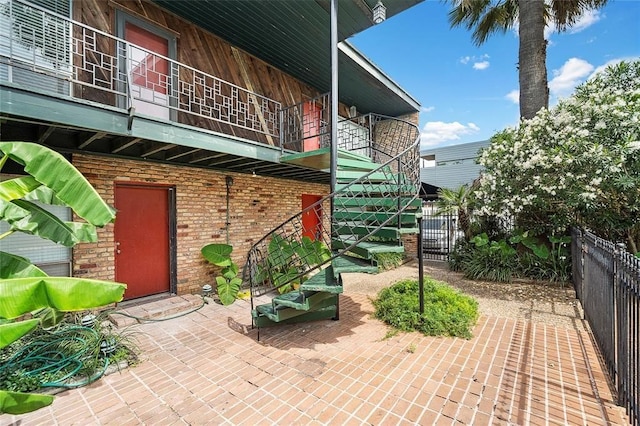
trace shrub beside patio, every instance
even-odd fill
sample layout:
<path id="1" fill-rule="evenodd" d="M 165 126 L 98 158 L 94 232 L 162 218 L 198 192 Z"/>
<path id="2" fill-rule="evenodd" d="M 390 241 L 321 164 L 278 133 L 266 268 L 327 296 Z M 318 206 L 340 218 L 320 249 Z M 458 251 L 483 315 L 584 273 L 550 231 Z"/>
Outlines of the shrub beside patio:
<path id="1" fill-rule="evenodd" d="M 419 302 L 419 286 L 417 280 L 402 280 L 380 291 L 377 298 L 372 301 L 375 308 L 375 317 L 404 332 L 417 331 L 430 336 L 441 336 L 462 337 L 468 339 L 472 337 L 472 329 L 478 318 L 478 304 L 472 297 L 462 294 L 445 283 L 424 277 L 424 313 L 420 315 Z"/>

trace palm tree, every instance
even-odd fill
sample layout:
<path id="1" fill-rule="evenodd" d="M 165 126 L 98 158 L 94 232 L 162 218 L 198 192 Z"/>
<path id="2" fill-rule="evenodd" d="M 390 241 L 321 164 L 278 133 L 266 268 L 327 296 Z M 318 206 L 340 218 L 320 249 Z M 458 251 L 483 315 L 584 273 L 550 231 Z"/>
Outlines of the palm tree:
<path id="1" fill-rule="evenodd" d="M 463 185 L 455 189 L 441 188 L 438 192 L 438 199 L 436 203 L 437 208 L 436 215 L 448 215 L 457 214 L 458 220 L 458 228 L 462 230 L 467 241 L 472 237 L 471 224 L 471 216 L 473 208 L 473 196 L 472 198 L 473 189 L 467 185 Z"/>
<path id="2" fill-rule="evenodd" d="M 602 7 L 609 0 L 449 0 L 453 7 L 448 16 L 452 27 L 462 25 L 473 32 L 472 38 L 476 45 L 482 45 L 492 33 L 499 32 L 505 33 L 518 23 L 519 35 L 519 58 L 520 116 L 524 119 L 532 118 L 540 109 L 548 107 L 548 95 L 546 61 L 546 40 L 544 40 L 544 29 L 547 24 L 553 23 L 559 31 L 564 31 L 576 23 L 585 11 Z"/>

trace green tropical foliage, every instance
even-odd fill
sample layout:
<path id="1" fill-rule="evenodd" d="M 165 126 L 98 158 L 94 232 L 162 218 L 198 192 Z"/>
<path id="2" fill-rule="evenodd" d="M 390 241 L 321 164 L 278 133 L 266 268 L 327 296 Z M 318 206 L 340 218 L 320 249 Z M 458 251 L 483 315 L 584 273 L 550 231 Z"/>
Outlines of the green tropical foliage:
<path id="1" fill-rule="evenodd" d="M 640 60 L 612 65 L 577 88 L 575 93 L 550 110 L 542 110 L 533 119 L 520 123 L 519 127 L 506 129 L 492 137 L 490 146 L 482 150 L 479 161 L 483 168 L 479 189 L 474 193 L 479 206 L 475 213 L 481 216 L 503 218 L 516 217 L 519 227 L 530 230 L 533 235 L 563 235 L 571 225 L 582 225 L 592 230 L 601 237 L 616 242 L 625 242 L 631 254 L 640 250 L 640 120 Z"/>
<path id="2" fill-rule="evenodd" d="M 571 270 L 570 244 L 571 236 L 556 236 L 534 235 L 529 231 L 515 230 L 510 238 L 490 239 L 486 233 L 476 235 L 467 243 L 458 244 L 451 255 L 449 263 L 451 269 L 462 272 L 467 278 L 486 281 L 509 282 L 516 278 L 525 278 L 559 282 L 569 281 Z"/>
<path id="3" fill-rule="evenodd" d="M 424 282 L 424 314 L 420 314 L 419 297 L 419 286 L 417 280 L 402 280 L 380 291 L 373 303 L 375 310 L 374 316 L 401 331 L 418 331 L 426 335 L 435 336 L 446 336 L 472 338 L 472 329 L 478 318 L 478 304 L 474 299 L 461 293 L 444 283 L 427 278 Z"/>
<path id="4" fill-rule="evenodd" d="M 221 267 L 221 275 L 216 277 L 216 287 L 220 302 L 224 305 L 228 305 L 233 304 L 237 297 L 242 284 L 242 279 L 238 277 L 239 267 L 231 260 L 232 246 L 225 244 L 210 244 L 203 247 L 201 251 L 204 258 L 214 265 Z"/>
<path id="5" fill-rule="evenodd" d="M 105 225 L 115 219 L 115 211 L 107 205 L 80 172 L 61 155 L 39 144 L 22 142 L 0 142 L 0 171 L 9 159 L 21 164 L 29 175 L 0 182 L 0 219 L 9 224 L 10 230 L 0 236 L 0 240 L 16 232 L 28 233 L 70 247 L 80 242 L 96 242 L 96 227 Z M 122 300 L 126 285 L 104 281 L 66 277 L 49 277 L 27 259 L 10 253 L 0 252 L 0 260 L 3 266 L 0 271 L 0 348 L 7 347 L 43 323 L 50 327 L 64 317 L 63 312 L 79 311 L 99 307 Z M 50 404 L 54 400 L 51 396 L 0 390 L 0 412 L 14 414 L 25 413 Z M 69 207 L 87 222 L 63 222 L 33 201 L 48 204 L 61 204 Z M 24 314 L 30 313 L 34 317 L 20 322 Z"/>

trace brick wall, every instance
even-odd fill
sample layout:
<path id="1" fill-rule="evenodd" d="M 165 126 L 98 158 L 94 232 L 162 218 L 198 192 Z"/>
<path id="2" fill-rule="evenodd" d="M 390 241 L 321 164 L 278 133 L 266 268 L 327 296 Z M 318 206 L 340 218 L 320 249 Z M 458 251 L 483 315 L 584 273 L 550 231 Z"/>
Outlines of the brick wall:
<path id="1" fill-rule="evenodd" d="M 201 257 L 200 248 L 209 243 L 226 243 L 226 176 L 231 176 L 234 181 L 230 191 L 229 241 L 233 248 L 233 259 L 241 267 L 244 263 L 250 246 L 277 225 L 301 210 L 301 193 L 327 195 L 328 187 L 324 185 L 235 173 L 226 173 L 202 169 L 76 154 L 73 158 L 73 163 L 87 178 L 109 205 L 114 205 L 114 185 L 115 181 L 161 184 L 174 186 L 176 191 L 177 229 L 177 286 L 179 294 L 199 292 L 203 284 L 213 282 L 214 269 Z M 99 242 L 92 244 L 80 244 L 73 250 L 73 275 L 115 281 L 114 225 L 110 224 L 98 231 Z"/>

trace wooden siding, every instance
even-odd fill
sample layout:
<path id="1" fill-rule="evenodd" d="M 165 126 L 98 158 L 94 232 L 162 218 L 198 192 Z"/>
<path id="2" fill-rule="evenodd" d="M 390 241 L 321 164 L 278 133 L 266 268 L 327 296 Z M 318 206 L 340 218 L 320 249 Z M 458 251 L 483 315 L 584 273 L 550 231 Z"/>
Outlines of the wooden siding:
<path id="1" fill-rule="evenodd" d="M 177 40 L 177 61 L 241 87 L 280 102 L 283 106 L 292 105 L 320 95 L 315 89 L 298 81 L 286 73 L 258 59 L 235 47 L 218 37 L 144 0 L 131 1 L 123 0 L 84 0 L 74 2 L 73 19 L 110 34 L 116 35 L 116 9 L 145 21 L 175 35 Z M 266 143 L 275 144 L 268 136 L 256 133 L 248 130 L 182 113 L 178 118 L 180 122 L 202 128 Z M 115 105 L 116 101 L 113 95 L 104 92 L 100 92 L 86 88 L 76 88 L 76 96 L 109 105 Z M 113 55 L 116 46 L 103 44 L 100 51 Z M 340 114 L 346 116 L 348 108 L 344 105 L 340 105 Z M 110 76 L 103 76 L 109 81 Z"/>

